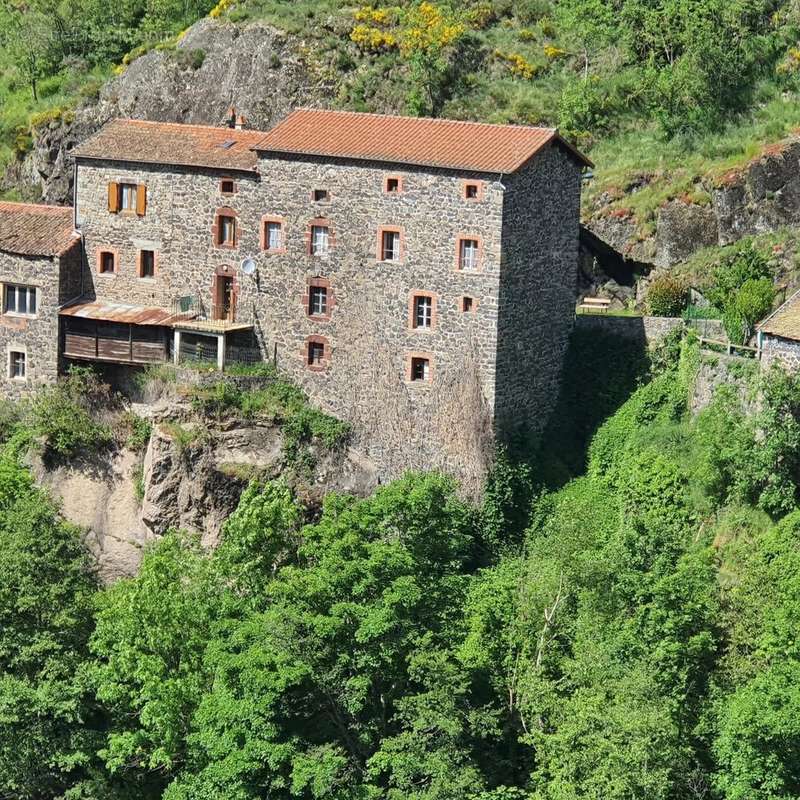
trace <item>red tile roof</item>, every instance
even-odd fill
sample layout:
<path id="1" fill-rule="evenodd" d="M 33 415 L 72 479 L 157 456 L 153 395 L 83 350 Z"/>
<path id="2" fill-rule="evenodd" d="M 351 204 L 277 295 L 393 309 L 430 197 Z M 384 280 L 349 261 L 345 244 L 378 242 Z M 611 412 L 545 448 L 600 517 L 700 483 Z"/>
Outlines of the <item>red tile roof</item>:
<path id="1" fill-rule="evenodd" d="M 39 205 L 0 201 L 0 250 L 12 253 L 33 256 L 60 256 L 80 241 L 79 235 L 74 232 L 73 219 L 73 209 L 69 207 Z"/>
<path id="2" fill-rule="evenodd" d="M 126 119 L 114 119 L 105 124 L 98 132 L 73 150 L 72 154 L 78 158 L 199 167 L 241 171 L 256 171 L 257 159 L 253 146 L 265 136 L 263 132 L 251 130 Z"/>
<path id="3" fill-rule="evenodd" d="M 263 137 L 254 148 L 258 151 L 375 161 L 503 174 L 513 173 L 544 147 L 553 142 L 563 146 L 583 164 L 591 165 L 590 161 L 571 146 L 553 129 L 511 125 L 498 125 L 441 119 L 432 119 L 309 109 L 300 109 L 293 112 Z"/>

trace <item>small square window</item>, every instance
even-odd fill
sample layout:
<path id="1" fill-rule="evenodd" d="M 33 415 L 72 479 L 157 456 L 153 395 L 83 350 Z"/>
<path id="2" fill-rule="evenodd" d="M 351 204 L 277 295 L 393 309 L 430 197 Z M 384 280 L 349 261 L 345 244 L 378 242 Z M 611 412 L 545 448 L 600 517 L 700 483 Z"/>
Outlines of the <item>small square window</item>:
<path id="1" fill-rule="evenodd" d="M 387 177 L 385 183 L 385 192 L 391 194 L 397 194 L 401 192 L 401 179 L 398 177 Z"/>
<path id="2" fill-rule="evenodd" d="M 115 271 L 115 253 L 108 251 L 104 251 L 100 253 L 99 260 L 99 270 L 100 274 L 113 274 Z"/>
<path id="3" fill-rule="evenodd" d="M 155 278 L 155 252 L 151 250 L 142 250 L 140 253 L 140 278 Z"/>
<path id="4" fill-rule="evenodd" d="M 18 351 L 11 351 L 9 354 L 9 378 L 19 380 L 24 380 L 26 377 L 26 353 Z"/>
<path id="5" fill-rule="evenodd" d="M 283 232 L 281 222 L 269 221 L 265 223 L 265 234 L 264 239 L 265 245 L 265 249 L 269 251 L 281 250 L 283 247 Z"/>
<path id="6" fill-rule="evenodd" d="M 313 341 L 308 343 L 307 358 L 307 362 L 309 366 L 323 366 L 325 355 L 325 345 L 321 342 Z"/>
<path id="7" fill-rule="evenodd" d="M 465 270 L 477 270 L 479 262 L 479 242 L 475 239 L 461 239 L 459 243 L 459 268 Z"/>
<path id="8" fill-rule="evenodd" d="M 314 189 L 313 194 L 313 200 L 316 202 L 320 202 L 329 200 L 329 193 L 327 189 Z"/>
<path id="9" fill-rule="evenodd" d="M 311 225 L 311 235 L 310 250 L 312 255 L 323 255 L 329 252 L 330 243 L 329 228 L 323 225 Z"/>
<path id="10" fill-rule="evenodd" d="M 222 179 L 220 185 L 221 193 L 226 194 L 235 194 L 235 184 L 233 180 L 229 179 Z"/>
<path id="11" fill-rule="evenodd" d="M 235 246 L 236 228 L 236 217 L 225 215 L 220 215 L 218 219 L 218 244 L 222 245 Z"/>
<path id="12" fill-rule="evenodd" d="M 471 199 L 475 200 L 479 198 L 479 185 L 476 183 L 465 183 L 465 195 L 466 199 Z"/>
<path id="13" fill-rule="evenodd" d="M 328 292 L 326 287 L 316 286 L 312 286 L 309 292 L 309 304 L 308 313 L 312 316 L 326 316 L 328 307 Z"/>
<path id="14" fill-rule="evenodd" d="M 430 381 L 430 359 L 423 357 L 412 357 L 411 362 L 410 379 L 415 382 L 420 381 Z"/>
<path id="15" fill-rule="evenodd" d="M 474 309 L 474 299 L 469 296 L 464 296 L 462 299 L 462 312 L 467 313 L 471 313 Z"/>
<path id="16" fill-rule="evenodd" d="M 414 297 L 413 310 L 413 328 L 431 328 L 433 315 L 433 299 L 429 296 L 422 295 Z"/>
<path id="17" fill-rule="evenodd" d="M 401 257 L 401 236 L 399 231 L 386 230 L 382 232 L 381 241 L 381 261 L 400 261 Z"/>

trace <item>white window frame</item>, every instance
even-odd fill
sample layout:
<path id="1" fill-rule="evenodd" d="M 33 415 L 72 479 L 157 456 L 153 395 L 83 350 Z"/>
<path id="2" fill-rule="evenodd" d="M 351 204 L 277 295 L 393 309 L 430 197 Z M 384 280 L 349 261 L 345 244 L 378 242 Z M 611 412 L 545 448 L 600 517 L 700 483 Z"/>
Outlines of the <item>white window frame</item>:
<path id="1" fill-rule="evenodd" d="M 218 245 L 235 246 L 236 240 L 236 217 L 229 214 L 219 214 L 219 236 Z M 230 230 L 231 236 L 232 237 L 228 238 L 225 235 L 226 230 Z"/>
<path id="2" fill-rule="evenodd" d="M 327 316 L 328 300 L 328 291 L 326 286 L 313 286 L 309 288 L 309 314 L 312 316 Z M 317 309 L 315 301 L 318 298 L 322 298 L 321 310 Z"/>
<path id="3" fill-rule="evenodd" d="M 459 251 L 459 264 L 461 269 L 466 270 L 477 270 L 480 259 L 480 243 L 477 239 L 473 239 L 465 237 L 460 240 Z"/>
<path id="4" fill-rule="evenodd" d="M 119 196 L 119 206 L 121 211 L 136 211 L 137 207 L 137 196 L 138 188 L 136 184 L 126 183 L 121 182 L 118 186 Z"/>
<path id="5" fill-rule="evenodd" d="M 10 346 L 7 352 L 7 375 L 8 379 L 17 382 L 26 382 L 28 378 L 27 352 L 25 348 L 17 348 Z M 14 355 L 22 355 L 22 360 L 23 374 L 19 376 L 13 374 L 14 366 Z"/>
<path id="6" fill-rule="evenodd" d="M 395 263 L 401 261 L 401 235 L 399 231 L 393 230 L 383 230 L 381 240 L 381 260 L 385 262 L 390 262 Z"/>
<path id="7" fill-rule="evenodd" d="M 320 366 L 324 364 L 325 358 L 325 345 L 321 342 L 313 341 L 308 343 L 307 348 L 307 366 Z M 319 352 L 319 357 L 317 360 L 316 356 Z"/>
<path id="8" fill-rule="evenodd" d="M 433 298 L 427 295 L 416 295 L 414 298 L 414 327 L 420 329 L 429 329 L 432 327 L 433 313 Z"/>
<path id="9" fill-rule="evenodd" d="M 3 314 L 10 316 L 34 318 L 38 315 L 39 302 L 38 289 L 37 287 L 25 284 L 5 283 L 2 288 L 2 292 Z M 32 312 L 28 310 L 30 301 L 26 299 L 26 311 L 21 311 L 18 309 L 8 310 L 8 294 L 10 289 L 14 289 L 14 294 L 18 306 L 19 292 L 20 289 L 25 290 L 26 298 L 33 294 L 34 308 Z"/>
<path id="10" fill-rule="evenodd" d="M 422 357 L 411 357 L 411 365 L 410 376 L 411 382 L 430 382 L 430 359 Z M 422 362 L 422 377 L 415 377 L 415 362 Z"/>
<path id="11" fill-rule="evenodd" d="M 330 249 L 330 231 L 328 226 L 322 225 L 311 225 L 311 255 L 324 255 L 329 253 Z"/>
<path id="12" fill-rule="evenodd" d="M 282 223 L 272 220 L 265 223 L 266 227 L 265 234 L 265 249 L 268 251 L 274 251 L 283 249 L 283 227 Z"/>

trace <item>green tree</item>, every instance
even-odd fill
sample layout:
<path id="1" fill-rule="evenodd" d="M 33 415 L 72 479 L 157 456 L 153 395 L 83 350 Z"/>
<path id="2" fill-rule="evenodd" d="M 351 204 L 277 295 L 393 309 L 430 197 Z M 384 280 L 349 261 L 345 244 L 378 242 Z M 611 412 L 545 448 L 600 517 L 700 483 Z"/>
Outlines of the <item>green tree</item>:
<path id="1" fill-rule="evenodd" d="M 83 781 L 91 767 L 98 737 L 94 712 L 86 682 L 82 678 L 92 621 L 92 601 L 96 589 L 87 554 L 76 529 L 61 522 L 53 505 L 35 486 L 29 472 L 7 453 L 0 455 L 0 657 L 0 795 L 18 800 L 54 797 Z"/>

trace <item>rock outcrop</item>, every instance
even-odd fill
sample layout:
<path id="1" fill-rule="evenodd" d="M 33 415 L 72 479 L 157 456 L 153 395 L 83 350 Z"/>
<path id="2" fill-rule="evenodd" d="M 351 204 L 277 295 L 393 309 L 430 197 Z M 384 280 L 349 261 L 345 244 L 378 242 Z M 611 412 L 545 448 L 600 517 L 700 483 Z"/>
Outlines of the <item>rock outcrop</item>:
<path id="1" fill-rule="evenodd" d="M 242 492 L 251 479 L 268 480 L 283 476 L 303 503 L 313 511 L 331 490 L 366 496 L 380 483 L 374 465 L 353 449 L 333 452 L 310 449 L 310 466 L 295 470 L 286 459 L 279 425 L 235 425 L 214 430 L 192 421 L 167 422 L 166 405 L 154 405 L 156 420 L 144 457 L 127 449 L 114 450 L 94 459 L 47 467 L 39 457 L 30 456 L 30 465 L 38 481 L 59 502 L 65 519 L 86 530 L 86 541 L 95 558 L 100 579 L 107 583 L 137 572 L 145 546 L 173 528 L 197 533 L 206 547 L 216 546 L 225 521 L 236 508 Z M 180 417 L 180 407 L 171 409 Z"/>
<path id="2" fill-rule="evenodd" d="M 695 186 L 696 194 L 710 199 L 705 206 L 681 198 L 669 200 L 656 212 L 655 231 L 645 235 L 635 219 L 623 209 L 609 207 L 619 197 L 599 196 L 596 206 L 586 211 L 584 224 L 593 234 L 630 260 L 660 267 L 671 267 L 685 260 L 705 246 L 730 244 L 745 236 L 775 231 L 783 227 L 800 225 L 800 135 L 795 135 L 769 148 L 743 168 L 731 171 L 722 177 L 704 179 Z M 628 187 L 627 192 L 635 192 L 640 187 Z"/>
<path id="3" fill-rule="evenodd" d="M 23 161 L 12 164 L 3 181 L 4 187 L 16 186 L 25 196 L 58 204 L 70 202 L 73 176 L 71 150 L 110 118 L 123 117 L 202 124 L 222 124 L 231 105 L 246 117 L 249 127 L 267 128 L 295 107 L 304 105 L 325 106 L 333 95 L 332 72 L 309 58 L 301 41 L 264 23 L 238 24 L 205 18 L 187 30 L 174 49 L 154 50 L 134 60 L 122 73 L 103 85 L 96 103 L 36 128 L 32 149 Z"/>

